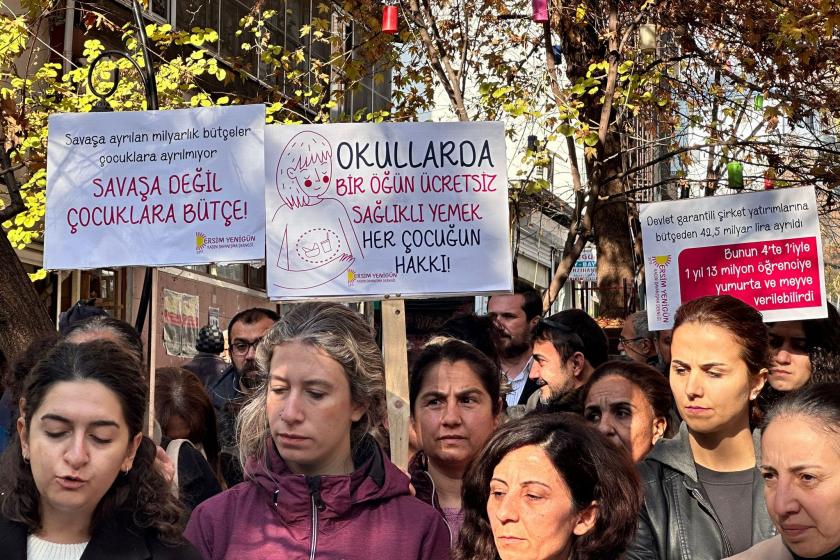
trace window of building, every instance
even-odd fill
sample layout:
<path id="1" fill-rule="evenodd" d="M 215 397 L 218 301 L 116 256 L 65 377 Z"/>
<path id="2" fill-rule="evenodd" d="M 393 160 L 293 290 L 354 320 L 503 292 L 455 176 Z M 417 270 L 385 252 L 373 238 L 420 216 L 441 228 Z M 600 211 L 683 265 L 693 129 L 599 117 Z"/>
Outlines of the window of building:
<path id="1" fill-rule="evenodd" d="M 190 265 L 178 267 L 183 269 L 221 279 L 230 282 L 242 285 L 252 289 L 264 291 L 267 285 L 266 278 L 266 270 L 264 266 L 257 266 L 241 263 L 235 263 L 224 265 L 220 264 L 202 265 Z"/>
<path id="2" fill-rule="evenodd" d="M 348 116 L 354 115 L 360 111 L 364 112 L 369 111 L 374 112 L 384 110 L 388 108 L 391 96 L 391 77 L 389 68 L 376 64 L 364 75 L 346 92 L 341 110 Z M 357 22 L 342 24 L 344 36 L 344 53 L 349 53 L 345 56 L 355 57 L 358 46 L 370 39 L 370 31 Z M 333 30 L 337 32 L 338 27 L 334 21 Z M 340 75 L 340 71 L 335 71 L 336 76 L 334 82 Z"/>
<path id="3" fill-rule="evenodd" d="M 189 30 L 195 27 L 215 29 L 219 33 L 215 44 L 205 44 L 206 48 L 223 59 L 236 59 L 251 76 L 267 85 L 277 87 L 290 97 L 302 86 L 309 87 L 315 85 L 318 66 L 340 56 L 342 47 L 347 56 L 353 56 L 355 49 L 369 37 L 369 30 L 357 22 L 346 24 L 337 7 L 318 0 L 264 0 L 260 5 L 261 13 L 274 9 L 277 14 L 265 20 L 265 28 L 271 35 L 271 42 L 291 52 L 303 49 L 303 61 L 295 71 L 300 73 L 300 81 L 289 79 L 288 75 L 261 61 L 257 48 L 243 49 L 242 45 L 252 38 L 246 33 L 238 34 L 240 20 L 254 10 L 255 0 L 152 0 L 147 13 L 151 19 L 169 23 L 178 29 Z M 352 115 L 361 110 L 378 111 L 388 108 L 391 95 L 390 68 L 375 65 L 368 74 L 362 77 L 346 95 L 342 104 L 334 109 L 336 117 L 341 113 Z M 331 20 L 331 34 L 344 34 L 344 42 L 337 45 L 316 37 L 312 32 L 301 38 L 301 27 L 311 23 L 313 16 Z M 332 77 L 326 87 L 335 88 L 339 70 L 334 66 L 329 71 Z M 331 13 L 321 11 L 321 5 L 330 5 Z M 117 0 L 126 6 L 130 6 L 129 0 Z"/>
<path id="4" fill-rule="evenodd" d="M 217 265 L 210 265 L 210 274 L 219 278 L 233 281 L 239 283 L 245 283 L 245 264 L 239 264 Z"/>

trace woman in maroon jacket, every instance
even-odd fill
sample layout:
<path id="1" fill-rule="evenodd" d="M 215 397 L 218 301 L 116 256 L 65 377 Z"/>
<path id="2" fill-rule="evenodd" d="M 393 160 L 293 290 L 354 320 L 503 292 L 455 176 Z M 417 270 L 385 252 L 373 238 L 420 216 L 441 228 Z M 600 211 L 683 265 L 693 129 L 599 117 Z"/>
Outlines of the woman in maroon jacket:
<path id="1" fill-rule="evenodd" d="M 339 304 L 313 303 L 299 305 L 278 321 L 261 342 L 257 358 L 267 377 L 264 385 L 243 409 L 237 421 L 240 457 L 245 469 L 246 481 L 204 502 L 193 513 L 185 534 L 206 559 L 277 559 L 322 558 L 354 560 L 401 559 L 448 559 L 449 535 L 444 521 L 433 509 L 410 495 L 408 478 L 387 459 L 369 432 L 383 421 L 385 408 L 384 369 L 380 352 L 363 317 Z"/>

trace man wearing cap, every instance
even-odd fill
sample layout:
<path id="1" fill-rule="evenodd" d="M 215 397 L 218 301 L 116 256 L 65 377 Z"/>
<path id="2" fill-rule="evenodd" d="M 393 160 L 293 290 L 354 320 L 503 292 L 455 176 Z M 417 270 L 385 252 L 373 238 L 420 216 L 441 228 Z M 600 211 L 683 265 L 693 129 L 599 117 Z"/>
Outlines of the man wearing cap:
<path id="1" fill-rule="evenodd" d="M 197 352 L 193 359 L 181 366 L 197 376 L 206 387 L 212 386 L 220 377 L 228 365 L 220 356 L 224 349 L 224 335 L 217 325 L 207 325 L 199 329 L 195 344 Z"/>

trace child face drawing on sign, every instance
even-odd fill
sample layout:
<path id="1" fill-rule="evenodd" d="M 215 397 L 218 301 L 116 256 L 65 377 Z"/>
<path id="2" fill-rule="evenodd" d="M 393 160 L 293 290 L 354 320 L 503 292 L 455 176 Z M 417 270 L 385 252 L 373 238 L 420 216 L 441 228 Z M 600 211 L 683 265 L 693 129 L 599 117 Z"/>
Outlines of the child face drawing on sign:
<path id="1" fill-rule="evenodd" d="M 316 132 L 304 131 L 292 137 L 284 148 L 278 161 L 276 173 L 276 187 L 283 203 L 277 210 L 272 221 L 277 224 L 277 237 L 280 241 L 277 266 L 283 273 L 280 278 L 273 280 L 275 285 L 289 289 L 301 289 L 314 287 L 329 281 L 346 271 L 355 259 L 363 254 L 355 229 L 341 200 L 328 194 L 332 181 L 332 149 L 326 138 Z"/>
<path id="2" fill-rule="evenodd" d="M 330 188 L 332 176 L 332 149 L 326 138 L 316 132 L 304 131 L 294 136 L 285 147 L 278 162 L 276 176 L 276 184 L 278 192 L 284 204 L 291 209 L 320 203 L 320 199 Z"/>

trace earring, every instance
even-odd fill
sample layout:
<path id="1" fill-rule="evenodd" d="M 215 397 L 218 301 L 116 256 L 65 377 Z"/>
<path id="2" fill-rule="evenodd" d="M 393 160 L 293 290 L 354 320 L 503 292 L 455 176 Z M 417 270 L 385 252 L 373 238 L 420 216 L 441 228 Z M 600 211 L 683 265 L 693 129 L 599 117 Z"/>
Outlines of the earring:
<path id="1" fill-rule="evenodd" d="M 28 453 L 23 453 L 22 456 L 24 463 L 29 464 L 30 462 L 30 458 Z"/>

